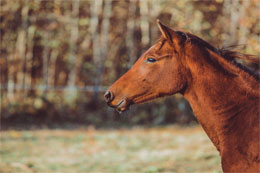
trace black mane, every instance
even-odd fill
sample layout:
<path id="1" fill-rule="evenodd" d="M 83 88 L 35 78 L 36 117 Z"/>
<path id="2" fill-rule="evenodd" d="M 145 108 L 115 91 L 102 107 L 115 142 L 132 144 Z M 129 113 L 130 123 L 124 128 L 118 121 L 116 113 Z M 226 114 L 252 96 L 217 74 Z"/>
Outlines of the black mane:
<path id="1" fill-rule="evenodd" d="M 244 60 L 248 61 L 253 64 L 257 65 L 258 69 L 259 67 L 259 59 L 256 58 L 256 56 L 245 54 L 232 50 L 237 46 L 230 46 L 228 47 L 224 47 L 220 49 L 219 48 L 220 55 L 233 64 L 244 71 L 248 73 L 252 76 L 259 82 L 260 82 L 260 74 L 256 71 L 238 62 L 237 60 Z"/>
<path id="2" fill-rule="evenodd" d="M 185 37 L 185 41 L 194 42 L 192 43 L 198 44 L 214 52 L 222 57 L 240 69 L 246 72 L 251 76 L 257 80 L 259 83 L 260 81 L 260 75 L 257 71 L 250 68 L 244 65 L 237 61 L 238 60 L 245 60 L 257 66 L 259 70 L 259 62 L 260 64 L 259 58 L 253 55 L 245 54 L 238 52 L 234 50 L 237 46 L 233 46 L 225 47 L 218 49 L 213 46 L 205 41 L 196 36 L 189 33 L 187 35 L 185 32 L 186 39 Z"/>

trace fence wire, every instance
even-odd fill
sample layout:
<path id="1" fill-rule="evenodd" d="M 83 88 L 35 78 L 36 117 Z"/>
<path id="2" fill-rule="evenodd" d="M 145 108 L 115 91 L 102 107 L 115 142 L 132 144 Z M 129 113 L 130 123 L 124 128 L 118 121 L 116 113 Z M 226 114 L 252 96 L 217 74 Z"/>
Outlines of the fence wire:
<path id="1" fill-rule="evenodd" d="M 91 85 L 83 86 L 71 86 L 67 85 L 63 86 L 56 86 L 38 85 L 34 85 L 30 86 L 26 85 L 12 84 L 3 84 L 5 85 L 0 85 L 0 89 L 3 90 L 44 90 L 42 91 L 47 90 L 60 91 L 67 90 L 87 92 L 103 92 L 107 90 L 108 86 L 95 86 Z"/>

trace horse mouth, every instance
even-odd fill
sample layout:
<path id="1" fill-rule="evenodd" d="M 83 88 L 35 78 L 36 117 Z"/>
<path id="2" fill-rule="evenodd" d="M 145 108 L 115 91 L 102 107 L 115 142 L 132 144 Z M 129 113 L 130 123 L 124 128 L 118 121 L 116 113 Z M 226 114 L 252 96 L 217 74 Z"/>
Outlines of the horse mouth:
<path id="1" fill-rule="evenodd" d="M 117 110 L 120 114 L 121 113 L 125 111 L 129 110 L 130 106 L 130 104 L 124 99 L 122 100 L 121 101 L 118 105 L 115 106 L 116 112 Z"/>

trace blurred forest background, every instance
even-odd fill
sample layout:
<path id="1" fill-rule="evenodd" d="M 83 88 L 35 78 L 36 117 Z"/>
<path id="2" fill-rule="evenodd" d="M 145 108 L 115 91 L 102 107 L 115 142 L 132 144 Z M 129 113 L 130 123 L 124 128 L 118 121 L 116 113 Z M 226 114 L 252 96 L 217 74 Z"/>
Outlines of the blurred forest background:
<path id="1" fill-rule="evenodd" d="M 202 38 L 217 47 L 227 46 L 236 44 L 241 45 L 241 52 L 258 55 L 260 51 L 259 36 L 260 6 L 259 0 L 218 0 L 214 1 L 168 0 L 130 0 L 126 1 L 96 0 L 0 0 L 0 19 L 1 43 L 0 49 L 1 97 L 1 118 L 2 128 L 15 127 L 40 127 L 44 126 L 55 127 L 60 124 L 72 123 L 79 124 L 91 124 L 97 127 L 140 124 L 147 125 L 156 125 L 174 123 L 188 124 L 196 121 L 188 104 L 180 95 L 160 99 L 137 106 L 133 106 L 131 110 L 120 115 L 112 109 L 107 107 L 103 98 L 104 90 L 130 68 L 141 54 L 154 43 L 160 36 L 156 23 L 156 19 L 160 19 L 164 23 L 173 28 L 186 30 Z"/>

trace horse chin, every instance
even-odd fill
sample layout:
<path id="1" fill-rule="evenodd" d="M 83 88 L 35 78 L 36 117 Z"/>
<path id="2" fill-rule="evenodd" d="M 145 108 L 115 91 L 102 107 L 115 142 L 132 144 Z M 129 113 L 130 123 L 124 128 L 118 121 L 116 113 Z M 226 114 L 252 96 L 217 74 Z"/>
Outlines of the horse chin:
<path id="1" fill-rule="evenodd" d="M 124 99 L 124 100 L 121 101 L 116 107 L 116 111 L 120 113 L 121 115 L 121 113 L 126 111 L 130 109 L 130 102 L 126 102 L 128 101 Z"/>

